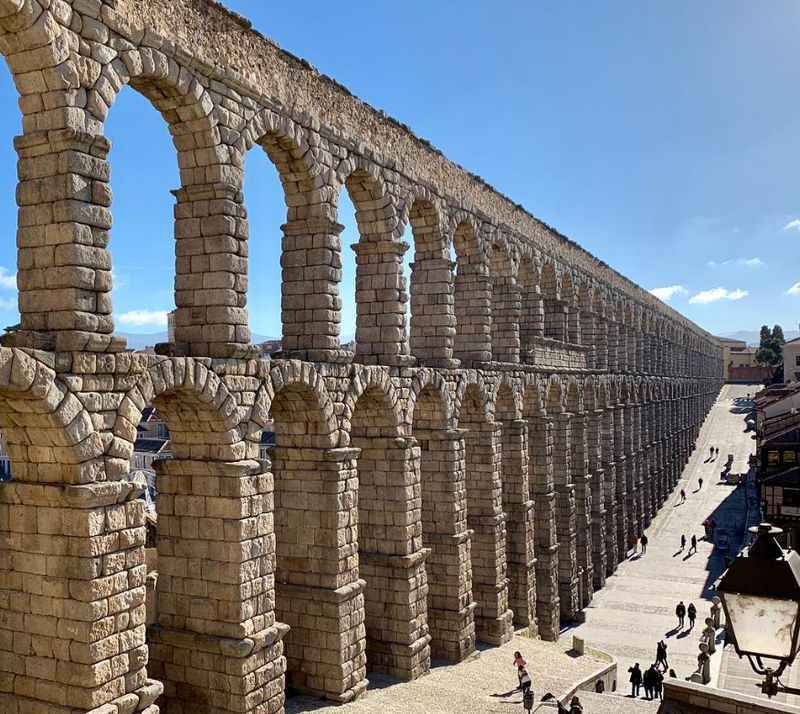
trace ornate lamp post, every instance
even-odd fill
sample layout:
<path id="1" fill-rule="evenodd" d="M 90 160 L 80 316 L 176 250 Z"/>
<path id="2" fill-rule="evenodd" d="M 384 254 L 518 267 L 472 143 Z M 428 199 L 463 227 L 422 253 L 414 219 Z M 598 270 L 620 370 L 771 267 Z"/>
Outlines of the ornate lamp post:
<path id="1" fill-rule="evenodd" d="M 774 537 L 782 531 L 765 522 L 749 530 L 757 536 L 747 555 L 736 559 L 723 576 L 717 588 L 726 616 L 729 629 L 733 636 L 735 649 L 739 657 L 747 656 L 753 671 L 765 678 L 760 690 L 771 697 L 779 693 L 800 694 L 800 690 L 782 686 L 779 678 L 797 655 L 800 630 L 800 555 L 793 550 L 785 552 Z"/>

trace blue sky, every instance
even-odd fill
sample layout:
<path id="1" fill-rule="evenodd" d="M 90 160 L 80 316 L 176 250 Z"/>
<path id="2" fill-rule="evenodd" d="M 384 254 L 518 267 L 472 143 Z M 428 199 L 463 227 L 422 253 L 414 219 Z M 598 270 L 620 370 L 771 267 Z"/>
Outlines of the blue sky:
<path id="1" fill-rule="evenodd" d="M 795 172 L 800 152 L 800 66 L 795 47 L 800 28 L 800 5 L 790 2 L 755 3 L 735 0 L 696 2 L 513 2 L 474 0 L 434 3 L 410 0 L 402 4 L 350 0 L 331 11 L 330 2 L 264 3 L 259 0 L 230 0 L 225 4 L 249 18 L 257 29 L 349 87 L 356 95 L 406 123 L 457 161 L 647 289 L 654 289 L 674 307 L 709 330 L 721 333 L 776 323 L 792 329 L 800 319 L 800 272 L 796 252 L 800 231 L 800 199 Z M 114 308 L 119 331 L 154 332 L 173 303 L 172 189 L 179 187 L 176 160 L 164 121 L 147 102 L 128 87 L 111 111 L 106 130 L 112 141 L 114 216 L 112 248 L 115 275 Z M 245 193 L 251 224 L 250 327 L 262 336 L 280 332 L 280 226 L 286 217 L 277 175 L 262 151 L 248 155 Z M 11 140 L 20 130 L 15 91 L 4 66 L 0 75 L 0 163 L 0 220 L 8 227 L 0 248 L 0 324 L 15 323 L 15 155 Z M 353 332 L 353 258 L 348 247 L 345 257 L 345 334 Z M 343 245 L 357 241 L 351 205 L 342 202 Z"/>

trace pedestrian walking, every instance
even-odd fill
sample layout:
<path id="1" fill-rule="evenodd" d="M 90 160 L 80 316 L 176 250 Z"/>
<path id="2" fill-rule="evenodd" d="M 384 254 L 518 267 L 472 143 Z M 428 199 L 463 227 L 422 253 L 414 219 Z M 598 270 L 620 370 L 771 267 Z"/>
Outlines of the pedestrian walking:
<path id="1" fill-rule="evenodd" d="M 531 690 L 532 685 L 532 681 L 530 676 L 525 667 L 520 666 L 518 670 L 518 675 L 520 683 L 520 688 L 524 694 Z"/>
<path id="2" fill-rule="evenodd" d="M 714 456 L 714 448 L 712 445 L 710 448 L 709 459 L 712 459 Z"/>
<path id="3" fill-rule="evenodd" d="M 698 492 L 701 488 L 702 489 L 703 482 L 703 478 L 699 476 L 698 481 Z"/>
<path id="4" fill-rule="evenodd" d="M 584 710 L 578 696 L 573 696 L 570 705 L 569 714 L 583 714 Z"/>
<path id="5" fill-rule="evenodd" d="M 663 666 L 665 673 L 668 669 L 667 652 L 667 644 L 662 640 L 657 643 L 656 656 L 656 663 L 657 667 Z"/>
<path id="6" fill-rule="evenodd" d="M 690 625 L 690 629 L 694 628 L 697 612 L 695 606 L 691 601 L 687 609 L 687 613 Z"/>
<path id="7" fill-rule="evenodd" d="M 691 538 L 691 545 L 688 552 L 690 555 L 692 552 L 696 553 L 697 551 L 697 540 L 696 535 L 693 534 Z"/>
<path id="8" fill-rule="evenodd" d="M 663 700 L 663 687 L 664 675 L 660 672 L 657 669 L 654 673 L 655 682 L 654 683 L 655 695 L 659 700 Z"/>
<path id="9" fill-rule="evenodd" d="M 643 685 L 645 693 L 645 699 L 650 700 L 653 698 L 653 691 L 655 682 L 653 677 L 654 669 L 652 664 L 643 674 Z"/>
<path id="10" fill-rule="evenodd" d="M 686 546 L 686 538 L 685 534 L 681 534 L 681 542 L 680 551 L 684 550 Z"/>
<path id="11" fill-rule="evenodd" d="M 686 494 L 684 489 L 680 489 L 680 502 L 678 503 L 683 504 L 686 500 Z"/>
<path id="12" fill-rule="evenodd" d="M 642 534 L 641 539 L 642 555 L 646 554 L 648 542 L 648 538 L 646 534 Z"/>
<path id="13" fill-rule="evenodd" d="M 676 607 L 675 613 L 678 619 L 678 625 L 680 629 L 683 629 L 685 620 L 686 612 L 686 607 L 682 599 Z"/>
<path id="14" fill-rule="evenodd" d="M 642 673 L 638 662 L 633 667 L 629 668 L 630 678 L 629 678 L 632 688 L 632 696 L 638 698 L 642 682 Z"/>

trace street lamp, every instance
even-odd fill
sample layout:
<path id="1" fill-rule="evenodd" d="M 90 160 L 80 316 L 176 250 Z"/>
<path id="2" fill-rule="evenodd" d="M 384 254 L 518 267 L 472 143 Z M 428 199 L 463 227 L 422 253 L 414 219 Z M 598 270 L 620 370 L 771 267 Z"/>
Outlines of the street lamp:
<path id="1" fill-rule="evenodd" d="M 747 555 L 736 558 L 723 576 L 716 590 L 721 598 L 729 630 L 732 634 L 736 652 L 739 657 L 747 656 L 753 670 L 766 679 L 761 685 L 762 692 L 771 697 L 778 693 L 800 694 L 800 690 L 784 687 L 779 679 L 783 672 L 794 660 L 798 651 L 798 636 L 800 632 L 800 555 L 793 550 L 785 552 L 774 537 L 783 531 L 766 523 L 749 529 L 756 537 Z M 777 660 L 775 666 L 769 665 L 769 660 Z"/>

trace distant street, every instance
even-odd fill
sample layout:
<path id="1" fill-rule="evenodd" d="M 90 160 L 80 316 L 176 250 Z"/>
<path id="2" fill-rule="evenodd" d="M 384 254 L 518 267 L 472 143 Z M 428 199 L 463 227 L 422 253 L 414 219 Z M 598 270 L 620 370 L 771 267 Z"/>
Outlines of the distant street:
<path id="1" fill-rule="evenodd" d="M 725 568 L 724 556 L 704 539 L 703 521 L 712 514 L 717 523 L 716 542 L 726 535 L 734 548 L 741 541 L 746 519 L 745 489 L 721 483 L 719 477 L 728 454 L 734 453 L 733 472 L 746 472 L 749 455 L 755 450 L 751 432 L 745 432 L 743 397 L 758 390 L 757 386 L 726 385 L 701 430 L 696 449 L 684 471 L 680 482 L 646 532 L 649 541 L 646 555 L 632 555 L 622 564 L 586 610 L 586 622 L 566 632 L 564 636 L 580 635 L 589 644 L 615 656 L 619 662 L 619 688 L 624 695 L 630 693 L 627 669 L 638 661 L 643 671 L 655 661 L 656 642 L 662 638 L 667 642 L 669 665 L 682 680 L 695 670 L 699 639 L 713 594 L 713 584 Z M 693 631 L 676 629 L 675 607 L 681 599 L 687 607 L 693 601 L 697 609 L 697 623 Z M 698 539 L 697 554 L 688 555 L 689 542 L 693 533 Z M 712 658 L 713 677 L 719 670 L 721 652 L 720 648 Z M 707 463 L 711 445 L 719 448 L 719 457 Z M 678 506 L 680 488 L 686 491 L 687 501 Z M 687 548 L 680 551 L 681 534 L 686 534 Z M 697 490 L 700 476 L 703 480 L 702 488 Z"/>

